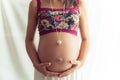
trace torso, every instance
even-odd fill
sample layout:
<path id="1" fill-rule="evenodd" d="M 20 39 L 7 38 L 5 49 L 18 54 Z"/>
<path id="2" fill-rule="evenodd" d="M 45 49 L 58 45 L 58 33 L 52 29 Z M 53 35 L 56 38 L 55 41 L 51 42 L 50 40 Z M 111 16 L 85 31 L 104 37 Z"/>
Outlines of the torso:
<path id="1" fill-rule="evenodd" d="M 52 62 L 52 66 L 48 68 L 50 69 L 48 70 L 60 72 L 65 70 L 71 67 L 72 65 L 68 62 L 71 60 L 76 60 L 79 54 L 79 48 L 78 41 L 78 37 L 72 35 L 67 33 L 63 33 L 62 31 L 61 36 L 62 34 L 61 39 L 63 42 L 59 47 L 56 43 L 57 39 L 58 39 L 56 35 L 56 32 L 51 32 L 53 33 L 50 33 L 41 37 L 40 36 L 40 40 L 38 50 L 38 54 L 41 61 L 42 62 Z"/>
<path id="2" fill-rule="evenodd" d="M 38 49 L 38 54 L 41 62 L 51 62 L 52 64 L 48 69 L 48 70 L 57 72 L 61 72 L 66 70 L 70 68 L 72 65 L 68 62 L 71 60 L 76 60 L 78 58 L 79 54 L 79 43 L 78 45 L 79 41 L 77 40 L 79 40 L 77 35 L 76 35 L 69 33 L 69 29 L 68 32 L 63 32 L 63 31 L 58 33 L 60 37 L 61 41 L 62 39 L 62 43 L 61 45 L 57 45 L 56 42 L 58 40 L 58 36 L 56 31 L 45 33 L 47 34 L 40 35 L 40 39 Z M 79 28 L 77 27 L 76 27 L 75 31 L 76 30 Z M 44 9 L 46 8 L 41 8 L 41 10 Z M 40 27 L 39 25 L 39 29 L 41 29 Z M 77 25 L 75 26 L 79 26 Z"/>

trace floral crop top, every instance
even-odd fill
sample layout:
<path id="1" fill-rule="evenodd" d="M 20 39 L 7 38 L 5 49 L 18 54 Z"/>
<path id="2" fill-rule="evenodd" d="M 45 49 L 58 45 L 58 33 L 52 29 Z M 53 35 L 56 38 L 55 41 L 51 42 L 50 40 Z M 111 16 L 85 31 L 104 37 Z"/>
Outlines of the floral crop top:
<path id="1" fill-rule="evenodd" d="M 70 8 L 65 8 L 63 12 L 63 9 L 58 9 L 44 8 L 40 8 L 40 0 L 36 0 L 38 1 L 38 12 L 37 16 L 38 22 L 38 28 L 40 36 L 51 32 L 61 31 L 62 32 L 66 32 L 77 36 L 77 30 L 79 27 L 79 20 L 80 14 L 79 7 L 77 6 Z"/>

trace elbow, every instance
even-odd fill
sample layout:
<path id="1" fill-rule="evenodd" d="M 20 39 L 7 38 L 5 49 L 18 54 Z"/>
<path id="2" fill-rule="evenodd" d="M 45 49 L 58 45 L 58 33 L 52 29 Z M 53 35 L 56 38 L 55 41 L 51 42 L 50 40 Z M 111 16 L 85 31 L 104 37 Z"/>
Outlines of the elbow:
<path id="1" fill-rule="evenodd" d="M 25 43 L 26 47 L 29 43 L 33 43 L 33 39 L 31 38 L 27 38 L 26 36 L 25 41 Z"/>
<path id="2" fill-rule="evenodd" d="M 84 37 L 83 39 L 82 37 L 82 41 L 87 42 L 89 42 L 90 41 L 88 37 Z"/>
<path id="3" fill-rule="evenodd" d="M 89 46 L 90 44 L 90 39 L 87 37 L 83 38 L 82 37 L 82 42 L 85 43 L 87 43 L 85 44 Z"/>
<path id="4" fill-rule="evenodd" d="M 28 53 L 29 49 L 30 50 L 33 43 L 33 40 L 27 39 L 26 37 L 25 42 L 25 47 Z"/>
<path id="5" fill-rule="evenodd" d="M 27 39 L 25 39 L 25 45 L 27 49 L 27 45 L 28 45 L 30 41 Z"/>

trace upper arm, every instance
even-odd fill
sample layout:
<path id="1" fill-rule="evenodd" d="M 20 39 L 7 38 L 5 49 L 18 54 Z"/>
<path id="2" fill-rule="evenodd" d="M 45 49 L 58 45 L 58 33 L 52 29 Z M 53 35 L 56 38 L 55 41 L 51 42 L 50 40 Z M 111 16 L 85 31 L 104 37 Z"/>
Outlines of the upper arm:
<path id="1" fill-rule="evenodd" d="M 37 5 L 36 0 L 32 0 L 29 5 L 28 18 L 27 29 L 26 36 L 26 40 L 33 40 L 36 28 L 37 24 Z"/>
<path id="2" fill-rule="evenodd" d="M 83 40 L 85 40 L 89 38 L 88 34 L 89 36 L 88 31 L 88 29 L 87 16 L 85 8 L 85 4 L 83 0 L 81 0 L 79 1 L 80 13 L 80 23 L 79 21 L 80 25 L 79 28 L 80 26 L 80 31 L 82 39 Z"/>

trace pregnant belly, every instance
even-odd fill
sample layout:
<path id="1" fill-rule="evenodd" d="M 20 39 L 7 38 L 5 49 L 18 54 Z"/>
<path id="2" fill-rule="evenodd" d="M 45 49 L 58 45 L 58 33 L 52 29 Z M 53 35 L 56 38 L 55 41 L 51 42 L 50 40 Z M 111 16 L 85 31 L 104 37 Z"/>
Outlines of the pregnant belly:
<path id="1" fill-rule="evenodd" d="M 70 34 L 60 33 L 65 36 L 61 36 L 62 43 L 61 45 L 57 45 L 56 41 L 58 40 L 55 34 L 56 33 L 52 33 L 47 35 L 46 35 L 40 38 L 40 40 L 38 50 L 38 54 L 41 61 L 42 62 L 51 62 L 52 64 L 52 65 L 48 67 L 48 70 L 56 72 L 60 72 L 64 71 L 68 69 L 73 65 L 68 62 L 71 60 L 76 60 L 78 57 L 79 53 L 78 38 L 75 36 Z"/>

